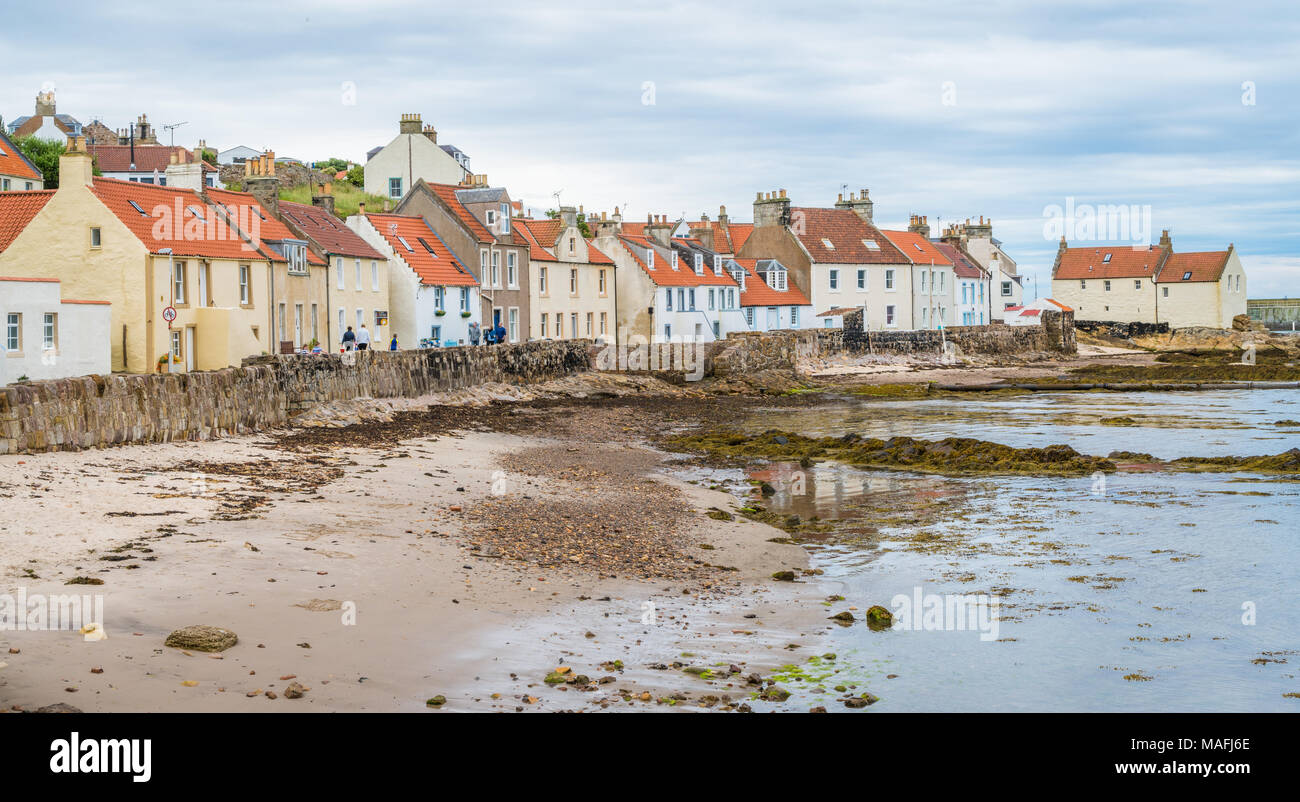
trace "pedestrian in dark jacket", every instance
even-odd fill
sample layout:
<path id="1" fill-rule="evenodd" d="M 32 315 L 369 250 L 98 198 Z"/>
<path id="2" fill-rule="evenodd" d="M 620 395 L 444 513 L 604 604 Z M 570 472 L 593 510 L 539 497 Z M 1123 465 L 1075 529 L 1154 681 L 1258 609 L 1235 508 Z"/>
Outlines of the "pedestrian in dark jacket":
<path id="1" fill-rule="evenodd" d="M 354 350 L 356 339 L 356 335 L 351 326 L 349 326 L 342 336 L 342 344 L 345 350 Z"/>

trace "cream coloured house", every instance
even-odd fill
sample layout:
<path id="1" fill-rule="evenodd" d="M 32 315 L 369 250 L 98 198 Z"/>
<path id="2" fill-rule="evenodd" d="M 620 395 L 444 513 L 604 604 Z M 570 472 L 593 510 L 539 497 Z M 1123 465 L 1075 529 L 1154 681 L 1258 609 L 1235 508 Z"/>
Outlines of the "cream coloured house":
<path id="1" fill-rule="evenodd" d="M 243 357 L 271 352 L 269 304 L 271 257 L 244 232 L 257 227 L 251 209 L 233 208 L 219 213 L 191 189 L 153 186 L 95 177 L 83 137 L 73 136 L 60 160 L 60 186 L 0 255 L 0 275 L 59 279 L 63 293 L 71 298 L 110 302 L 112 314 L 111 335 L 112 370 L 132 372 L 202 370 L 239 365 Z M 163 317 L 168 307 L 176 312 L 172 322 Z"/>
<path id="2" fill-rule="evenodd" d="M 1076 320 L 1116 322 L 1166 323 L 1172 328 L 1199 326 L 1228 329 L 1236 315 L 1246 314 L 1247 283 L 1244 269 L 1232 244 L 1224 251 L 1175 253 L 1167 230 L 1163 231 L 1159 244 L 1136 247 L 1125 244 L 1070 248 L 1062 237 L 1052 272 L 1052 297 L 1074 309 Z"/>
<path id="3" fill-rule="evenodd" d="M 391 199 L 396 203 L 415 185 L 417 178 L 430 183 L 458 185 L 469 175 L 467 160 L 458 158 L 437 144 L 437 133 L 432 125 L 422 126 L 420 114 L 403 114 L 400 119 L 398 136 L 368 159 L 364 167 L 364 188 L 367 193 Z"/>
<path id="4" fill-rule="evenodd" d="M 561 207 L 559 218 L 543 220 L 514 218 L 514 231 L 529 244 L 530 330 L 537 339 L 589 339 L 612 343 L 617 342 L 615 261 L 585 238 L 577 223 L 577 211 L 571 207 Z"/>

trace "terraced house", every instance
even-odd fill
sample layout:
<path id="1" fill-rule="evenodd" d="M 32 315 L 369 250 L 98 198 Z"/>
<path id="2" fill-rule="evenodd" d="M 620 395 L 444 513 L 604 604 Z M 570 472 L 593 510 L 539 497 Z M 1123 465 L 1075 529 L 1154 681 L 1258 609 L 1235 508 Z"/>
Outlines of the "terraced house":
<path id="1" fill-rule="evenodd" d="M 910 283 L 913 288 L 911 318 L 916 329 L 936 329 L 957 324 L 954 298 L 956 287 L 953 262 L 920 231 L 881 231 L 897 249 L 907 256 L 912 265 L 910 272 Z"/>
<path id="2" fill-rule="evenodd" d="M 864 325 L 870 330 L 915 328 L 913 285 L 913 261 L 872 223 L 873 205 L 865 189 L 859 194 L 853 192 L 847 200 L 840 196 L 833 208 L 793 207 L 784 190 L 759 194 L 754 203 L 754 228 L 737 255 L 749 259 L 774 259 L 786 267 L 793 285 L 806 295 L 822 320 L 840 321 L 842 314 L 823 314 L 837 310 L 866 308 Z"/>
<path id="3" fill-rule="evenodd" d="M 726 260 L 726 267 L 740 286 L 740 303 L 747 329 L 751 331 L 767 331 L 816 327 L 816 318 L 812 305 L 803 292 L 791 283 L 785 266 L 773 259 L 760 260 L 737 258 Z"/>
<path id="4" fill-rule="evenodd" d="M 1229 329 L 1235 316 L 1247 313 L 1247 283 L 1244 269 L 1232 243 L 1223 251 L 1175 253 L 1169 231 L 1164 230 L 1158 244 L 1139 247 L 1123 244 L 1069 248 L 1063 236 L 1052 270 L 1052 297 L 1074 309 L 1077 320 L 1116 322 L 1166 323 L 1172 328 L 1199 326 Z"/>
<path id="5" fill-rule="evenodd" d="M 334 198 L 331 185 L 325 183 L 314 192 L 311 205 L 279 200 L 280 218 L 293 232 L 307 241 L 315 252 L 321 254 L 329 266 L 324 284 L 323 333 L 320 337 L 324 350 L 339 350 L 342 346 L 342 336 L 349 325 L 358 330 L 362 321 L 366 322 L 376 342 L 385 348 L 396 324 L 390 316 L 390 269 L 387 258 L 334 214 Z M 412 329 L 410 338 L 399 337 L 399 346 L 412 348 L 419 342 Z"/>
<path id="6" fill-rule="evenodd" d="M 419 179 L 395 209 L 396 214 L 421 216 L 473 274 L 478 283 L 476 313 L 483 326 L 504 326 L 509 342 L 521 342 L 538 335 L 530 331 L 531 295 L 529 280 L 529 243 L 514 234 L 511 218 L 512 202 L 505 188 L 487 186 L 486 176 L 478 175 L 465 185 L 436 184 Z"/>
<path id="7" fill-rule="evenodd" d="M 256 240 L 256 215 L 249 207 L 216 209 L 195 189 L 153 186 L 93 176 L 92 162 L 82 137 L 72 136 L 60 161 L 60 184 L 0 255 L 0 275 L 58 279 L 65 297 L 111 303 L 111 369 L 130 371 L 214 369 L 239 364 L 243 357 L 273 350 L 269 299 L 274 255 Z M 169 306 L 177 312 L 170 324 L 162 314 Z"/>
<path id="8" fill-rule="evenodd" d="M 740 288 L 721 260 L 687 259 L 673 244 L 672 233 L 676 225 L 665 217 L 652 215 L 641 228 L 642 235 L 622 233 L 622 222 L 612 225 L 607 221 L 597 224 L 596 246 L 616 262 L 616 294 L 619 342 L 637 336 L 651 342 L 706 342 L 722 338 L 727 332 L 747 329 L 740 307 Z"/>
<path id="9" fill-rule="evenodd" d="M 532 289 L 530 330 L 537 339 L 590 339 L 610 343 L 616 342 L 616 281 L 614 260 L 585 238 L 578 224 L 578 210 L 568 206 L 560 208 L 558 218 L 542 220 L 519 218 L 513 220 L 514 232 L 529 243 L 529 282 Z"/>
<path id="10" fill-rule="evenodd" d="M 348 218 L 347 225 L 387 258 L 389 269 L 389 302 L 393 309 L 392 330 L 405 347 L 438 347 L 470 344 L 469 323 L 481 323 L 478 280 L 420 215 L 368 214 L 363 211 Z"/>

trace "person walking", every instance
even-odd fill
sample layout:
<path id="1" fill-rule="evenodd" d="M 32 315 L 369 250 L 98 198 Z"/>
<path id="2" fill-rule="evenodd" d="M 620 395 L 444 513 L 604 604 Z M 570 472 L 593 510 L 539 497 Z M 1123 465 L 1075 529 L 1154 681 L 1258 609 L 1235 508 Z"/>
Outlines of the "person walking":
<path id="1" fill-rule="evenodd" d="M 362 324 L 356 335 L 356 344 L 357 350 L 365 350 L 369 349 L 371 341 L 371 336 L 365 324 Z"/>
<path id="2" fill-rule="evenodd" d="M 471 321 L 468 325 L 468 335 L 470 344 L 475 346 L 479 345 L 480 339 L 480 327 L 477 321 Z"/>
<path id="3" fill-rule="evenodd" d="M 342 336 L 341 342 L 344 350 L 349 351 L 354 350 L 357 338 L 351 326 L 349 326 Z"/>
<path id="4" fill-rule="evenodd" d="M 494 338 L 498 344 L 506 342 L 507 332 L 504 326 L 499 322 L 493 330 Z"/>

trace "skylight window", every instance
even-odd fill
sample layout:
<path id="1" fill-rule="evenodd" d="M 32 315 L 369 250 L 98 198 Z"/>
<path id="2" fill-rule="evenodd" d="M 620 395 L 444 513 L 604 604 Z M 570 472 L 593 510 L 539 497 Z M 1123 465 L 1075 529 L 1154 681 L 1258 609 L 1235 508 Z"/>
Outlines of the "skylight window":
<path id="1" fill-rule="evenodd" d="M 198 220 L 203 221 L 204 217 L 200 211 L 196 206 L 191 205 L 186 207 L 189 212 Z"/>
<path id="2" fill-rule="evenodd" d="M 821 241 L 825 248 L 829 250 L 835 250 L 834 244 L 827 238 L 822 238 Z"/>
<path id="3" fill-rule="evenodd" d="M 923 252 L 923 250 L 919 244 L 917 243 L 912 243 L 915 249 L 919 252 Z"/>
<path id="4" fill-rule="evenodd" d="M 128 200 L 129 204 L 140 214 L 143 216 L 148 216 L 141 206 L 137 202 L 133 200 Z"/>
<path id="5" fill-rule="evenodd" d="M 862 242 L 864 246 L 870 250 L 880 250 L 880 244 L 873 240 L 863 239 Z"/>
<path id="6" fill-rule="evenodd" d="M 1182 280 L 1186 281 L 1191 279 L 1192 274 L 1191 270 L 1183 274 Z"/>
<path id="7" fill-rule="evenodd" d="M 414 253 L 414 250 L 404 238 L 404 237 L 398 234 L 397 238 L 400 243 L 404 246 L 409 253 Z"/>
<path id="8" fill-rule="evenodd" d="M 437 259 L 437 253 L 425 239 L 421 237 L 417 238 L 417 239 L 421 245 L 425 248 L 428 253 Z"/>
<path id="9" fill-rule="evenodd" d="M 1103 259 L 1103 263 L 1109 263 L 1111 260 L 1112 254 L 1110 253 L 1106 253 Z"/>

